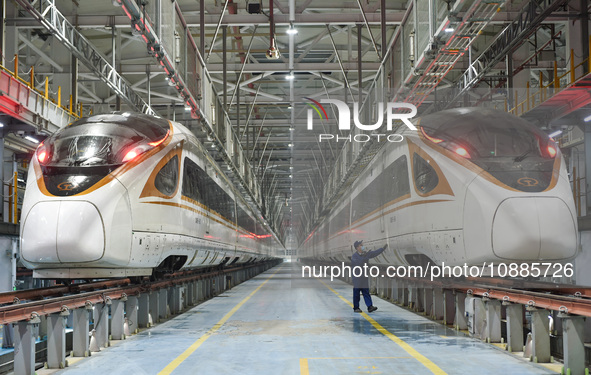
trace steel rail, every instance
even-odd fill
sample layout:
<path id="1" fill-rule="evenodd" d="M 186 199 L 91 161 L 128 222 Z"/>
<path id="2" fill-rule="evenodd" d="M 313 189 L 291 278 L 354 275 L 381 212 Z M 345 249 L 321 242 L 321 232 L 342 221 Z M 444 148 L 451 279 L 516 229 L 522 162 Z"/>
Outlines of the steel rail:
<path id="1" fill-rule="evenodd" d="M 106 280 L 83 284 L 76 284 L 69 286 L 59 286 L 4 293 L 0 293 L 0 304 L 7 304 L 0 307 L 0 325 L 14 323 L 21 321 L 28 321 L 38 316 L 61 312 L 66 308 L 70 310 L 86 306 L 89 304 L 106 303 L 110 300 L 117 300 L 147 292 L 184 284 L 190 282 L 204 279 L 214 276 L 222 276 L 228 273 L 247 269 L 266 264 L 273 260 L 232 267 L 221 270 L 214 270 L 206 272 L 182 271 L 171 275 L 167 278 L 150 282 L 133 284 L 129 279 Z M 103 288 L 95 290 L 79 291 L 94 288 Z M 34 298 L 42 298 L 37 300 L 27 300 Z"/>

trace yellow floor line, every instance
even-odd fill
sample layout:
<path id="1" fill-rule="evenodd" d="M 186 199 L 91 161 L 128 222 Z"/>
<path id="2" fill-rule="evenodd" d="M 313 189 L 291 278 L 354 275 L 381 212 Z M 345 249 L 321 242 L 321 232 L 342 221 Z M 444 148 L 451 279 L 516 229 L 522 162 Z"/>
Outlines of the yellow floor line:
<path id="1" fill-rule="evenodd" d="M 373 327 L 397 344 L 410 355 L 430 370 L 433 374 L 442 375 L 447 375 L 447 373 L 445 372 L 426 357 L 421 354 L 411 346 L 404 341 L 388 331 L 376 321 L 364 312 L 359 314 L 372 324 Z M 321 280 L 319 278 L 318 280 L 352 308 L 353 308 L 353 304 Z"/>
<path id="2" fill-rule="evenodd" d="M 275 275 L 284 268 L 280 268 L 272 274 L 260 285 L 257 288 L 241 301 L 219 321 L 180 355 L 167 365 L 163 370 L 158 373 L 160 375 L 166 375 L 170 374 L 184 361 L 194 352 L 211 336 L 239 309 Z"/>
<path id="3" fill-rule="evenodd" d="M 309 371 L 308 360 L 307 358 L 300 358 L 300 375 L 309 375 Z"/>

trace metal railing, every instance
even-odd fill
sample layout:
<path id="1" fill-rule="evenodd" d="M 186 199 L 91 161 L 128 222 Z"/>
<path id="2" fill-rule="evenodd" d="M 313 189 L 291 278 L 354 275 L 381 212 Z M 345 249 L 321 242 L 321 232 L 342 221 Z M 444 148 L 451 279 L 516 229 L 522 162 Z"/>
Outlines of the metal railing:
<path id="1" fill-rule="evenodd" d="M 61 86 L 58 86 L 57 92 L 55 98 L 50 95 L 49 84 L 49 77 L 45 78 L 43 90 L 38 89 L 35 84 L 34 66 L 31 66 L 28 73 L 29 82 L 19 76 L 18 71 L 19 59 L 18 54 L 14 54 L 14 67 L 12 71 L 0 64 L 0 69 L 10 74 L 17 80 L 27 86 L 32 90 L 42 96 L 46 100 L 51 102 L 57 105 L 57 107 L 62 109 L 75 118 L 79 118 L 83 116 L 83 105 L 81 101 L 78 105 L 74 105 L 72 94 L 69 98 L 69 106 L 62 105 L 61 90 Z M 89 114 L 92 114 L 92 109 L 89 109 Z"/>
<path id="2" fill-rule="evenodd" d="M 538 90 L 532 93 L 531 92 L 529 81 L 526 85 L 525 99 L 519 102 L 518 91 L 515 90 L 515 105 L 510 109 L 510 104 L 505 98 L 505 111 L 518 116 L 522 115 L 547 100 L 589 73 L 591 70 L 591 58 L 587 57 L 575 65 L 574 58 L 574 50 L 571 48 L 570 55 L 569 68 L 562 74 L 558 74 L 558 66 L 556 60 L 554 63 L 553 80 L 544 85 L 542 72 L 539 73 L 539 83 Z M 584 72 L 577 77 L 576 70 L 585 66 L 587 67 L 587 73 Z M 588 42 L 591 48 L 591 36 Z M 566 78 L 567 83 L 561 83 Z"/>

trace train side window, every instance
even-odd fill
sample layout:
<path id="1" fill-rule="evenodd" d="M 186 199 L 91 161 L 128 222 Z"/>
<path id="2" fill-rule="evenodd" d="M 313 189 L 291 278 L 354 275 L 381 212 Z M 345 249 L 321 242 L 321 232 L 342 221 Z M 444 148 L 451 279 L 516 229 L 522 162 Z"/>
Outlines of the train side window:
<path id="1" fill-rule="evenodd" d="M 184 166 L 182 186 L 182 195 L 183 195 L 193 200 L 203 203 L 202 197 L 199 186 L 199 177 L 200 169 L 197 164 L 188 158 L 184 158 Z"/>
<path id="2" fill-rule="evenodd" d="M 399 198 L 407 194 L 410 194 L 410 188 L 408 168 L 407 161 L 407 157 L 404 155 L 394 161 L 392 164 L 388 166 L 383 174 L 385 179 L 382 183 L 386 188 L 387 196 L 383 197 L 383 203 L 387 203 L 392 200 Z"/>
<path id="3" fill-rule="evenodd" d="M 415 185 L 420 194 L 424 194 L 428 193 L 434 189 L 438 185 L 439 181 L 437 174 L 435 170 L 426 160 L 421 157 L 416 153 L 414 153 L 413 158 L 413 171 L 414 175 Z"/>
<path id="4" fill-rule="evenodd" d="M 178 156 L 175 156 L 168 161 L 157 174 L 154 183 L 157 190 L 163 194 L 167 196 L 172 196 L 177 188 L 178 182 Z"/>

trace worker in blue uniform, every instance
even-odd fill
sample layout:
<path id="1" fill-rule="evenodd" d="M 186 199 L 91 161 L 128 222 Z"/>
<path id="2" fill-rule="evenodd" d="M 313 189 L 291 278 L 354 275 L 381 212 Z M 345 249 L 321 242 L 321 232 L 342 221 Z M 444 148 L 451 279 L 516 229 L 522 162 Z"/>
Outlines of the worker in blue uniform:
<path id="1" fill-rule="evenodd" d="M 355 253 L 351 256 L 351 266 L 353 270 L 353 304 L 354 312 L 361 313 L 362 311 L 359 307 L 360 297 L 360 293 L 363 294 L 364 300 L 369 312 L 377 311 L 377 307 L 373 306 L 372 300 L 369 291 L 369 274 L 368 267 L 366 265 L 370 259 L 375 257 L 382 253 L 388 246 L 386 243 L 382 248 L 375 250 L 366 252 L 362 239 L 354 242 Z M 355 267 L 360 267 L 356 269 Z"/>

